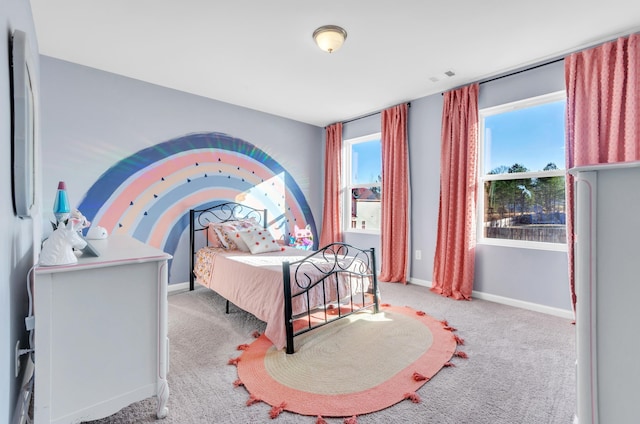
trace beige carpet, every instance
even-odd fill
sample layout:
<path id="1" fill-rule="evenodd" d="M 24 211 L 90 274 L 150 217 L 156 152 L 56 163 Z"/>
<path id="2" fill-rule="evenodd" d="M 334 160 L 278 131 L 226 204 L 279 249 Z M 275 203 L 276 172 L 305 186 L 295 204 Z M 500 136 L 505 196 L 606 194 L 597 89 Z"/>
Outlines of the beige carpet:
<path id="1" fill-rule="evenodd" d="M 420 286 L 382 283 L 380 289 L 384 302 L 424 311 L 438 320 L 445 319 L 459 329 L 459 335 L 465 339 L 464 351 L 470 356 L 468 360 L 452 359 L 456 366 L 453 370 L 443 369 L 418 391 L 422 403 L 403 402 L 374 413 L 358 416 L 358 424 L 416 423 L 429 424 L 571 424 L 575 410 L 575 329 L 570 320 L 481 300 L 457 301 L 441 297 Z M 95 421 L 94 424 L 196 424 L 229 423 L 314 424 L 317 418 L 284 411 L 274 420 L 268 417 L 271 406 L 262 402 L 246 407 L 247 391 L 242 387 L 234 387 L 233 383 L 238 377 L 236 367 L 228 365 L 228 360 L 242 354 L 235 347 L 255 340 L 251 335 L 255 330 L 264 331 L 264 323 L 233 306 L 229 315 L 225 314 L 225 301 L 210 290 L 199 288 L 194 291 L 169 295 L 169 337 L 171 346 L 169 380 L 169 414 L 163 421 L 155 418 L 155 397 L 138 402 L 109 417 Z M 344 418 L 326 418 L 328 424 L 343 424 Z"/>

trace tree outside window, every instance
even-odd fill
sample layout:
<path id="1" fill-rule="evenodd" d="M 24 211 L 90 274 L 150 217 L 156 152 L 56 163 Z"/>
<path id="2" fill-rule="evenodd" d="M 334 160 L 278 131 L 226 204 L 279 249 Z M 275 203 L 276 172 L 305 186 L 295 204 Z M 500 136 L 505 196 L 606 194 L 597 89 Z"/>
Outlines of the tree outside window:
<path id="1" fill-rule="evenodd" d="M 566 245 L 565 192 L 564 149 L 564 93 L 557 93 L 480 111 L 482 156 L 480 183 L 484 194 L 480 199 L 481 220 L 479 242 L 531 247 L 544 247 L 549 244 Z"/>

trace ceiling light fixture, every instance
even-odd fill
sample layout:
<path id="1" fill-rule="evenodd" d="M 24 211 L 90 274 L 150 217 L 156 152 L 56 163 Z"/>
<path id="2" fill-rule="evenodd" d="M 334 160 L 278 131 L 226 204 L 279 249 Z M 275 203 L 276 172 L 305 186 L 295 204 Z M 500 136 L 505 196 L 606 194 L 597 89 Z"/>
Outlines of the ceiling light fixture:
<path id="1" fill-rule="evenodd" d="M 326 25 L 320 27 L 313 32 L 313 38 L 320 49 L 330 53 L 337 51 L 343 44 L 347 36 L 347 32 L 341 27 L 333 25 Z"/>

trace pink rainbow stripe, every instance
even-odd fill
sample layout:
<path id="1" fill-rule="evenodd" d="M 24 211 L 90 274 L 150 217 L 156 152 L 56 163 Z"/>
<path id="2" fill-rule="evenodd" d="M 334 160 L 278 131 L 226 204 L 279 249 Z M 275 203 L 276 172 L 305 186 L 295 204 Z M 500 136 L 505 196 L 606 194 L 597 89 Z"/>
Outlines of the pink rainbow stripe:
<path id="1" fill-rule="evenodd" d="M 218 197 L 232 199 L 238 194 L 236 190 L 222 189 L 218 188 L 195 193 L 186 197 L 179 203 L 173 206 L 169 209 L 165 211 L 155 225 L 152 232 L 149 237 L 147 243 L 155 247 L 160 248 L 164 245 L 166 237 L 177 220 L 189 209 L 195 205 L 204 203 L 211 200 L 214 194 Z"/>
<path id="2" fill-rule="evenodd" d="M 189 209 L 193 205 L 202 204 L 214 198 L 219 198 L 234 199 L 239 202 L 244 202 L 239 197 L 243 194 L 233 190 L 218 188 L 210 188 L 212 189 L 198 192 L 186 197 L 179 203 L 175 205 L 166 211 L 157 222 L 147 241 L 150 245 L 158 248 L 162 248 L 166 242 L 169 231 L 182 216 L 185 210 Z M 299 222 L 304 222 L 304 218 L 301 214 L 301 210 L 293 211 L 293 217 Z M 267 219 L 274 219 L 271 215 Z M 273 235 L 279 237 L 278 233 Z M 245 204 L 250 204 L 250 202 L 245 202 Z M 293 224 L 290 228 L 293 229 Z"/>
<path id="3" fill-rule="evenodd" d="M 243 169 L 254 171 L 256 176 L 262 179 L 267 179 L 272 176 L 269 170 L 259 165 L 259 163 L 253 160 L 246 159 L 240 156 L 226 154 L 216 154 L 210 151 L 197 151 L 199 152 L 185 155 L 175 155 L 158 166 L 152 166 L 145 169 L 141 177 L 136 179 L 130 183 L 116 199 L 112 202 L 99 219 L 99 225 L 111 231 L 116 227 L 120 219 L 129 207 L 132 200 L 137 198 L 139 194 L 144 192 L 156 183 L 160 181 L 162 177 L 167 177 L 174 173 L 183 169 L 192 169 L 200 174 L 200 166 L 196 167 L 195 163 L 206 163 L 209 161 L 222 165 L 217 159 L 232 156 L 235 162 L 235 168 L 239 167 Z"/>
<path id="4" fill-rule="evenodd" d="M 153 184 L 144 192 L 138 195 L 133 206 L 128 207 L 118 221 L 125 227 L 129 228 L 134 226 L 135 222 L 141 218 L 149 205 L 154 199 L 154 194 L 160 195 L 165 189 L 154 191 L 153 189 L 162 184 L 170 188 L 183 184 L 188 178 L 193 177 L 194 172 L 192 168 L 184 168 L 177 172 L 165 177 L 165 181 L 158 181 L 158 183 Z M 206 173 L 218 172 L 218 169 L 222 169 L 224 173 L 232 168 L 236 169 L 236 166 L 227 166 L 221 167 L 210 164 L 205 164 L 195 168 L 199 173 L 198 178 Z M 244 179 L 251 184 L 260 184 L 260 177 L 252 174 Z"/>

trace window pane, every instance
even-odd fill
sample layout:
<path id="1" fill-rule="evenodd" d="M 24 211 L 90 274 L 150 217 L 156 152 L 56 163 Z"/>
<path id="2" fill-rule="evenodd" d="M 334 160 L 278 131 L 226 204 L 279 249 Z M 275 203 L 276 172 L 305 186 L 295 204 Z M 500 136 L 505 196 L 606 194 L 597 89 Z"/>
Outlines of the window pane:
<path id="1" fill-rule="evenodd" d="M 369 188 L 353 188 L 351 191 L 351 229 L 380 230 L 381 202 L 381 186 L 376 186 Z"/>
<path id="2" fill-rule="evenodd" d="M 556 243 L 566 243 L 565 216 L 565 182 L 562 176 L 554 177 L 488 181 L 484 183 L 484 237 L 489 238 Z"/>
<path id="3" fill-rule="evenodd" d="M 381 160 L 381 139 L 352 144 L 351 161 L 351 185 L 374 183 L 381 182 L 382 167 Z"/>
<path id="4" fill-rule="evenodd" d="M 522 108 L 485 117 L 484 122 L 485 131 L 484 136 L 484 174 L 493 174 L 534 171 L 541 171 L 551 169 L 564 169 L 565 165 L 564 136 L 565 99 L 530 107 Z"/>

